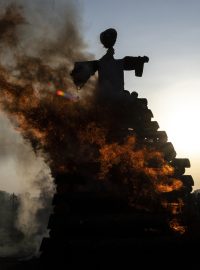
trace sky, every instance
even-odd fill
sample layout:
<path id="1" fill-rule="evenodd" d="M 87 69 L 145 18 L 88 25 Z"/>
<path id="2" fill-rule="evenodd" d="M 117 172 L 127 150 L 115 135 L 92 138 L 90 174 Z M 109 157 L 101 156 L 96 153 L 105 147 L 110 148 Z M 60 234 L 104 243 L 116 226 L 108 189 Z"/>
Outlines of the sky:
<path id="1" fill-rule="evenodd" d="M 160 127 L 159 130 L 165 130 L 168 136 L 168 141 L 172 142 L 177 154 L 177 158 L 189 158 L 191 164 L 191 168 L 186 170 L 186 174 L 192 174 L 195 184 L 194 189 L 200 188 L 200 122 L 199 124 L 200 108 L 199 104 L 200 96 L 200 13 L 200 0 L 126 0 L 122 1 L 106 0 L 96 1 L 84 0 L 80 2 L 80 8 L 82 11 L 82 30 L 90 52 L 94 54 L 97 60 L 105 53 L 103 46 L 99 43 L 99 33 L 108 28 L 115 28 L 118 33 L 118 37 L 115 47 L 115 58 L 121 58 L 125 56 L 139 56 L 147 55 L 151 61 L 145 65 L 142 79 L 134 76 L 134 72 L 129 71 L 125 73 L 125 89 L 138 92 L 140 98 L 147 98 L 148 102 L 148 107 L 153 112 L 154 120 L 158 122 Z"/>
<path id="2" fill-rule="evenodd" d="M 25 12 L 28 17 L 28 24 L 22 29 L 25 33 L 24 49 L 28 51 L 37 46 L 36 42 L 46 36 L 55 37 L 56 28 L 62 27 L 63 23 L 71 20 L 77 24 L 84 40 L 87 45 L 85 50 L 97 60 L 106 52 L 99 40 L 99 34 L 107 28 L 115 28 L 119 34 L 115 47 L 115 58 L 122 58 L 126 56 L 148 56 L 150 60 L 144 67 L 143 77 L 135 77 L 134 71 L 125 72 L 125 90 L 138 92 L 139 98 L 146 98 L 148 102 L 148 107 L 154 115 L 154 120 L 158 122 L 161 130 L 167 131 L 168 139 L 174 146 L 178 158 L 189 158 L 192 167 L 186 170 L 186 174 L 192 174 L 195 185 L 193 190 L 200 189 L 200 108 L 199 104 L 200 98 L 200 0 L 66 0 L 0 0 L 0 15 L 4 6 L 12 2 L 25 6 Z M 28 237 L 30 243 L 30 235 L 34 235 L 38 223 L 37 216 L 38 210 L 45 209 L 47 214 L 49 210 L 49 200 L 55 191 L 49 168 L 45 162 L 43 155 L 34 152 L 31 146 L 13 126 L 4 113 L 0 110 L 0 190 L 24 194 L 21 198 L 21 207 L 18 218 L 18 228 Z M 73 4 L 78 12 L 70 12 L 74 9 L 65 10 L 69 3 Z M 41 224 L 46 228 L 46 221 L 42 220 Z M 3 245 L 0 253 L 6 249 Z M 26 196 L 27 192 L 34 197 Z M 29 49 L 26 44 L 31 44 Z M 3 53 L 0 49 L 0 57 Z M 30 28 L 32 32 L 28 33 Z"/>
<path id="3" fill-rule="evenodd" d="M 125 90 L 138 92 L 139 98 L 148 98 L 148 107 L 154 115 L 154 120 L 158 122 L 161 130 L 167 131 L 168 139 L 174 146 L 178 158 L 189 158 L 192 167 L 186 170 L 186 174 L 192 174 L 195 184 L 194 189 L 200 189 L 200 124 L 198 118 L 200 114 L 200 108 L 199 104 L 200 96 L 200 18 L 199 14 L 200 8 L 200 1 L 196 0 L 114 0 L 73 0 L 72 3 L 77 7 L 76 19 L 78 23 L 84 40 L 87 45 L 86 51 L 94 55 L 94 59 L 98 59 L 104 54 L 105 50 L 99 40 L 99 34 L 107 28 L 115 28 L 119 34 L 115 47 L 115 58 L 122 58 L 126 56 L 148 56 L 150 60 L 145 65 L 142 79 L 134 76 L 134 71 L 125 72 Z M 30 172 L 30 177 L 39 173 L 43 163 L 38 161 L 27 145 L 23 146 L 24 142 L 19 134 L 12 135 L 13 130 L 8 120 L 0 113 L 0 138 L 5 138 L 4 134 L 9 133 L 11 143 L 17 147 L 14 156 L 8 155 L 7 159 L 0 163 L 0 169 L 1 189 L 11 192 L 19 191 L 21 187 L 20 180 L 24 170 Z M 1 1 L 3 2 L 12 2 L 27 5 L 29 13 L 33 9 L 38 12 L 38 16 L 32 18 L 31 24 L 34 31 L 41 31 L 38 27 L 43 9 L 48 16 L 46 27 L 51 20 L 50 28 L 59 25 L 61 16 L 65 16 L 65 4 L 71 0 L 15 0 Z M 22 162 L 20 151 L 28 154 L 30 158 L 26 165 L 26 168 L 22 169 Z M 54 15 L 60 13 L 60 18 Z M 1 139 L 1 149 L 4 143 Z M 56 19 L 60 20 L 57 24 Z"/>

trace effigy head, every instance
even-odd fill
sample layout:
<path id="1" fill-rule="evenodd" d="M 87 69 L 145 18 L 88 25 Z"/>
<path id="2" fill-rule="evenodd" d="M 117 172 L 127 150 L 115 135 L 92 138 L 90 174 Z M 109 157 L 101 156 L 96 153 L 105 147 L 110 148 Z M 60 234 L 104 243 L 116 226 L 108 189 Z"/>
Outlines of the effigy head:
<path id="1" fill-rule="evenodd" d="M 111 28 L 108 29 L 104 31 L 100 34 L 100 40 L 102 44 L 103 44 L 105 48 L 109 49 L 113 47 L 116 41 L 117 37 L 117 31 L 115 29 Z"/>

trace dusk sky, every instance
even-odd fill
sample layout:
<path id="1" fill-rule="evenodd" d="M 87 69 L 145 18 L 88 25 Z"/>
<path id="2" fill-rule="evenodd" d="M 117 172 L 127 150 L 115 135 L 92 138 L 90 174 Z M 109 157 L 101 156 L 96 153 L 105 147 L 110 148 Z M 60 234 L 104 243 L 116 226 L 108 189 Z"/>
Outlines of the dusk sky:
<path id="1" fill-rule="evenodd" d="M 186 157 L 190 159 L 191 164 L 191 168 L 185 171 L 193 176 L 195 183 L 195 189 L 200 187 L 200 125 L 199 121 L 200 111 L 199 101 L 200 97 L 200 13 L 200 2 L 197 0 L 153 0 L 95 1 L 85 0 L 81 2 L 83 32 L 85 39 L 89 45 L 89 51 L 94 54 L 97 59 L 101 57 L 104 52 L 103 48 L 99 41 L 99 33 L 104 30 L 111 27 L 115 28 L 118 32 L 118 38 L 115 48 L 115 58 L 120 58 L 127 55 L 134 56 L 139 56 L 147 55 L 150 59 L 149 63 L 145 65 L 143 76 L 141 79 L 134 76 L 134 72 L 126 72 L 125 77 L 125 89 L 138 92 L 140 98 L 148 98 L 148 106 L 152 111 L 154 116 L 154 120 L 158 121 L 161 130 L 165 130 L 168 136 L 168 140 L 172 142 L 177 153 L 177 157 L 183 158 Z"/>
<path id="2" fill-rule="evenodd" d="M 134 137 L 127 138 L 124 133 L 125 127 L 127 132 L 129 120 L 122 125 L 123 130 L 115 137 L 111 131 L 118 129 L 127 112 L 131 103 L 123 101 L 109 107 L 95 104 L 88 93 L 94 90 L 95 101 L 99 102 L 94 79 L 78 91 L 72 78 L 74 62 L 99 59 L 105 54 L 106 50 L 100 42 L 100 33 L 109 28 L 115 28 L 118 34 L 115 46 L 115 58 L 120 59 L 126 56 L 149 56 L 149 62 L 144 64 L 143 77 L 135 77 L 135 71 L 125 71 L 125 90 L 138 92 L 138 97 L 148 99 L 148 107 L 153 113 L 153 120 L 158 122 L 160 131 L 165 131 L 177 154 L 176 158 L 189 158 L 192 167 L 187 169 L 184 175 L 191 175 L 194 180 L 193 191 L 200 190 L 200 17 L 200 0 L 33 0 L 0 0 L 0 189 L 1 197 L 0 258 L 20 258 L 19 262 L 28 263 L 43 242 L 47 252 L 40 258 L 47 258 L 48 250 L 55 252 L 55 258 L 63 259 L 59 251 L 70 245 L 64 234 L 65 218 L 67 214 L 66 226 L 75 225 L 70 242 L 72 247 L 72 260 L 67 260 L 73 262 L 81 245 L 96 254 L 113 245 L 126 250 L 126 259 L 135 244 L 140 244 L 138 236 L 136 243 L 121 233 L 121 228 L 129 228 L 132 223 L 136 234 L 142 236 L 141 251 L 149 251 L 150 244 L 157 248 L 167 247 L 172 242 L 177 248 L 184 243 L 184 247 L 191 246 L 184 253 L 189 263 L 190 259 L 189 252 L 193 244 L 192 255 L 196 254 L 194 246 L 199 240 L 199 209 L 197 196 L 188 196 L 190 189 L 190 177 L 182 177 L 181 166 L 171 165 L 159 152 L 160 145 L 152 143 L 150 148 L 138 144 Z M 98 227 L 97 220 L 102 224 L 111 224 L 115 232 L 107 237 L 109 230 L 105 227 L 102 232 Z M 108 200 L 109 210 L 104 216 L 98 214 L 105 210 L 102 198 L 106 198 L 109 193 L 112 198 Z M 90 245 L 90 238 L 94 231 L 103 235 L 103 243 L 98 236 L 98 240 Z M 88 237 L 89 241 L 77 242 L 77 232 Z M 99 193 L 92 207 L 86 208 L 97 192 Z M 72 190 L 72 195 L 65 206 L 62 201 Z M 102 62 L 98 67 L 102 74 L 107 74 L 107 69 L 100 69 L 106 62 Z M 122 103 L 122 118 L 115 110 Z M 91 258 L 85 251 L 83 265 Z M 111 207 L 119 210 L 119 218 L 112 211 Z M 53 249 L 53 245 L 58 241 L 60 249 Z M 69 176 L 70 183 L 66 185 L 63 180 Z M 143 106 L 137 106 L 139 113 L 143 110 Z M 83 198 L 83 207 L 77 208 Z M 148 115 L 144 115 L 144 122 L 148 120 Z M 75 199 L 80 191 L 80 200 Z M 93 222 L 93 208 L 96 214 Z M 117 234 L 120 228 L 119 244 Z M 139 120 L 136 115 L 134 125 Z M 103 208 L 99 211 L 99 202 Z M 174 167 L 177 174 L 172 174 Z M 139 256 L 138 249 L 134 256 Z M 80 218 L 78 214 L 83 208 Z M 87 168 L 93 168 L 88 173 Z M 186 232 L 186 238 L 181 237 Z M 169 224 L 169 229 L 164 225 Z"/>
<path id="3" fill-rule="evenodd" d="M 199 101 L 200 97 L 200 15 L 200 0 L 126 0 L 122 1 L 116 0 L 79 0 L 70 2 L 78 9 L 75 19 L 78 23 L 84 40 L 87 45 L 86 51 L 98 59 L 104 54 L 105 50 L 99 40 L 99 34 L 107 28 L 115 28 L 119 34 L 115 47 L 115 58 L 121 58 L 125 56 L 148 56 L 150 60 L 145 66 L 142 79 L 135 77 L 133 70 L 125 73 L 125 89 L 138 92 L 140 98 L 148 98 L 148 108 L 152 110 L 154 116 L 153 120 L 158 121 L 161 130 L 165 130 L 168 136 L 168 141 L 172 142 L 177 153 L 177 157 L 190 159 L 191 168 L 186 170 L 186 174 L 192 174 L 195 184 L 194 189 L 200 188 L 200 125 L 199 121 L 200 111 Z M 56 20 L 60 21 L 65 15 L 65 7 L 69 1 L 63 0 L 21 0 L 11 1 L 0 1 L 0 6 L 12 2 L 28 6 L 28 16 L 33 10 L 38 16 L 30 21 L 30 25 L 35 32 L 41 32 L 42 28 L 38 26 L 41 20 L 47 15 L 48 19 L 42 31 L 48 35 L 46 28 L 50 20 L 52 29 L 57 27 Z M 0 166 L 2 185 L 1 189 L 6 189 L 10 192 L 19 190 L 19 184 L 14 177 L 22 163 L 16 155 L 15 159 L 9 155 L 9 159 L 3 160 Z M 11 129 L 5 119 L 0 116 L 1 126 L 1 137 Z M 33 168 L 37 162 L 33 156 L 29 166 L 19 171 L 23 174 L 29 168 L 35 176 L 39 172 Z M 17 136 L 11 136 L 14 144 L 22 147 L 23 141 Z M 25 146 L 24 155 L 31 151 Z"/>

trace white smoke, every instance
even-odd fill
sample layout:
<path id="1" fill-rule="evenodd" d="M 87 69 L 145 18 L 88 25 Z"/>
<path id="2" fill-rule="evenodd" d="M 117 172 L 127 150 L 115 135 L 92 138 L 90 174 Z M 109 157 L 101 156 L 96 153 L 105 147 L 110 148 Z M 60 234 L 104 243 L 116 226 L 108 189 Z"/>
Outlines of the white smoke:
<path id="1" fill-rule="evenodd" d="M 20 134 L 13 127 L 13 126 L 2 112 L 0 115 L 0 150 L 0 190 L 6 190 L 7 192 L 16 194 L 18 199 L 18 206 L 13 213 L 12 207 L 10 208 L 11 203 L 8 198 L 5 203 L 3 202 L 0 211 L 1 218 L 5 222 L 0 224 L 0 256 L 6 256 L 34 254 L 37 253 L 43 236 L 47 233 L 47 226 L 48 220 L 51 210 L 51 202 L 54 191 L 54 185 L 49 168 L 45 162 L 43 155 L 36 155 L 29 143 L 24 140 Z"/>
<path id="2" fill-rule="evenodd" d="M 51 202 L 53 194 L 55 190 L 54 183 L 50 173 L 50 169 L 45 161 L 44 153 L 35 153 L 29 142 L 22 138 L 21 134 L 16 131 L 14 126 L 8 119 L 5 114 L 1 113 L 0 116 L 0 190 L 4 190 L 8 192 L 17 194 L 18 198 L 18 207 L 15 213 L 9 212 L 13 210 L 4 211 L 4 214 L 0 213 L 1 217 L 11 215 L 14 220 L 14 228 L 6 225 L 0 228 L 0 256 L 12 256 L 20 255 L 20 256 L 37 253 L 40 244 L 43 236 L 47 233 L 47 226 L 49 215 L 51 211 Z M 81 18 L 76 16 L 76 1 L 61 1 L 46 0 L 42 1 L 38 0 L 16 0 L 13 4 L 23 7 L 26 19 L 28 18 L 26 23 L 18 28 L 18 33 L 19 41 L 14 51 L 7 48 L 1 49 L 1 65 L 12 68 L 15 64 L 15 56 L 22 53 L 31 56 L 37 56 L 41 54 L 49 55 L 51 61 L 52 44 L 55 44 L 54 49 L 58 51 L 57 55 L 64 55 L 67 50 L 64 29 L 71 23 L 76 24 Z M 81 39 L 73 39 L 77 35 L 67 36 L 69 44 L 74 44 L 78 47 L 85 47 Z M 4 12 L 6 7 L 10 5 L 13 1 L 8 0 L 0 2 L 1 14 Z M 41 50 L 42 47 L 47 47 L 46 51 Z M 61 39 L 60 32 L 63 32 L 63 39 Z M 51 44 L 51 46 L 44 46 L 44 44 Z M 10 219 L 5 218 L 5 221 Z"/>

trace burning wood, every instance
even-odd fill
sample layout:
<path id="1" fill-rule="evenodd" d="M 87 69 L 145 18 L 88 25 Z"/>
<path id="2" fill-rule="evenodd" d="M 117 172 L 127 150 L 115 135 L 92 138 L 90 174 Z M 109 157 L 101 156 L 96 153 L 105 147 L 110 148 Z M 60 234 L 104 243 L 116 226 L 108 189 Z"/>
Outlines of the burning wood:
<path id="1" fill-rule="evenodd" d="M 181 189 L 183 185 L 180 179 L 173 177 L 174 171 L 174 166 L 179 166 L 178 161 L 174 159 L 174 150 L 172 145 L 166 141 L 166 134 L 157 130 L 159 127 L 156 121 L 151 121 L 152 114 L 147 107 L 147 100 L 135 97 L 129 104 L 129 96 L 124 100 L 123 90 L 117 94 L 120 99 L 111 101 L 110 108 L 103 104 L 98 104 L 99 99 L 85 105 L 85 99 L 77 100 L 75 95 L 59 90 L 55 90 L 58 96 L 66 97 L 63 99 L 58 99 L 55 95 L 45 92 L 46 80 L 51 78 L 51 85 L 55 89 L 61 84 L 67 89 L 72 86 L 69 80 L 64 80 L 61 76 L 58 82 L 58 78 L 62 73 L 60 68 L 54 69 L 50 66 L 44 65 L 42 59 L 24 56 L 16 59 L 20 62 L 16 66 L 19 70 L 21 78 L 18 83 L 18 77 L 13 76 L 2 66 L 2 71 L 0 81 L 2 94 L 0 100 L 2 108 L 7 112 L 16 124 L 17 129 L 20 130 L 25 138 L 29 139 L 36 151 L 39 149 L 48 154 L 49 165 L 55 174 L 60 170 L 70 172 L 73 163 L 73 172 L 82 171 L 82 164 L 89 163 L 99 163 L 99 170 L 95 176 L 106 181 L 114 181 L 113 176 L 114 170 L 121 182 L 129 188 L 129 193 L 130 203 L 136 205 L 135 200 L 139 204 L 143 197 L 149 200 L 155 201 L 160 200 L 160 205 L 162 205 L 161 193 L 170 193 L 170 192 Z M 131 108 L 133 104 L 137 110 L 134 114 L 130 114 L 133 118 L 132 126 L 127 126 L 125 130 L 125 136 L 120 138 L 120 142 L 110 140 L 112 130 L 117 134 L 121 131 L 120 124 L 116 123 L 116 113 L 119 122 L 123 122 L 124 115 L 119 116 L 117 111 L 119 103 L 122 107 Z M 115 59 L 106 56 L 102 58 L 101 69 L 110 61 L 115 64 Z M 28 65 L 29 69 L 25 74 L 21 73 L 24 69 L 23 61 Z M 139 130 L 146 134 L 143 141 L 138 136 Z M 133 131 L 133 135 L 127 134 L 130 127 Z M 43 76 L 37 74 L 43 68 Z M 139 115 L 144 115 L 142 124 Z M 68 100 L 77 101 L 76 103 L 68 103 Z M 146 138 L 153 138 L 148 143 Z M 136 118 L 140 121 L 140 125 L 137 124 Z M 104 78 L 100 76 L 100 82 Z M 161 139 L 157 140 L 161 135 Z"/>
<path id="2" fill-rule="evenodd" d="M 81 203 L 87 205 L 92 202 L 90 194 L 108 195 L 118 200 L 116 210 L 120 208 L 121 198 L 126 206 L 123 210 L 128 212 L 131 218 L 111 216 L 106 217 L 106 222 L 102 223 L 105 227 L 108 221 L 110 227 L 129 221 L 134 225 L 139 210 L 144 216 L 151 212 L 150 217 L 138 222 L 137 230 L 142 223 L 142 233 L 159 231 L 157 223 L 154 229 L 152 221 L 150 225 L 146 224 L 151 220 L 154 213 L 167 217 L 164 223 L 169 222 L 168 227 L 181 234 L 185 233 L 186 228 L 178 222 L 178 216 L 184 213 L 187 200 L 192 189 L 193 180 L 183 175 L 185 167 L 190 167 L 188 159 L 176 159 L 176 153 L 172 144 L 167 141 L 167 134 L 163 131 L 158 131 L 159 127 L 157 122 L 150 119 L 154 116 L 148 108 L 147 100 L 138 98 L 137 93 L 131 95 L 124 90 L 123 70 L 135 70 L 136 76 L 142 76 L 144 64 L 148 62 L 148 57 L 128 57 L 118 60 L 114 59 L 113 42 L 105 42 L 104 38 L 101 38 L 108 49 L 107 53 L 98 61 L 78 62 L 71 74 L 77 86 L 82 86 L 98 69 L 99 75 L 98 87 L 91 80 L 78 99 L 70 75 L 70 70 L 77 51 L 77 55 L 84 59 L 85 57 L 80 47 L 67 49 L 64 55 L 67 59 L 65 65 L 58 61 L 59 55 L 51 48 L 55 55 L 50 56 L 57 62 L 57 66 L 51 64 L 47 56 L 34 57 L 27 55 L 17 55 L 12 72 L 1 63 L 0 70 L 0 86 L 1 90 L 0 101 L 1 109 L 5 111 L 20 132 L 32 144 L 34 151 L 43 153 L 57 185 L 57 195 L 60 199 L 55 199 L 55 212 L 50 222 L 51 230 L 50 234 L 55 239 L 59 229 L 60 215 L 67 215 L 62 224 L 70 226 L 70 217 L 75 225 L 75 232 L 80 234 L 92 227 L 96 233 L 93 218 L 88 218 L 86 214 L 80 213 Z M 98 207 L 100 215 L 95 219 L 101 222 L 106 207 L 101 208 L 103 203 L 101 199 L 95 202 L 95 207 L 90 209 L 92 215 Z M 76 193 L 80 196 L 88 195 L 89 199 L 77 204 Z M 79 212 L 80 216 L 73 217 L 73 210 Z M 14 20 L 13 23 L 17 24 L 23 20 Z M 9 10 L 4 16 L 10 16 Z M 46 89 L 51 83 L 51 90 Z M 61 196 L 68 202 L 63 202 Z M 99 229 L 96 234 L 103 232 Z M 4 35 L 0 35 L 0 42 Z M 68 199 L 71 193 L 73 198 Z M 76 29 L 72 29 L 74 34 Z"/>
<path id="3" fill-rule="evenodd" d="M 186 232 L 187 228 L 185 226 L 181 225 L 179 221 L 176 219 L 174 219 L 170 221 L 170 228 L 171 228 L 176 232 L 182 234 L 184 234 Z"/>

